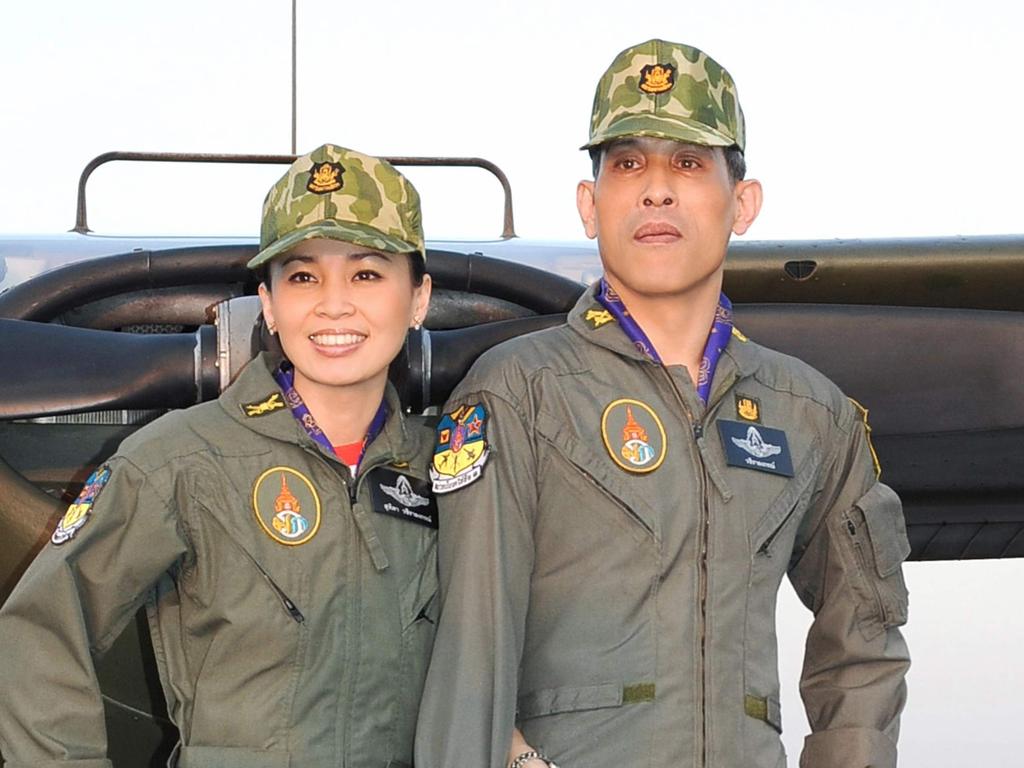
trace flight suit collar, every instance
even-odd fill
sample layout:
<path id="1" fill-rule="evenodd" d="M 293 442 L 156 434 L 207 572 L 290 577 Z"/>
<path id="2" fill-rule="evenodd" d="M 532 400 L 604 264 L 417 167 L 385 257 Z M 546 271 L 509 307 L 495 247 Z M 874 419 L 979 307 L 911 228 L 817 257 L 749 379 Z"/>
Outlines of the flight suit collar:
<path id="1" fill-rule="evenodd" d="M 567 325 L 587 341 L 624 357 L 651 365 L 657 365 L 645 354 L 635 347 L 612 316 L 595 298 L 598 283 L 594 283 L 584 293 L 570 311 L 567 318 Z M 758 346 L 750 341 L 740 330 L 734 328 L 732 337 L 724 350 L 716 368 L 708 406 L 713 406 L 737 381 L 753 374 L 760 365 L 761 357 Z"/>
<path id="2" fill-rule="evenodd" d="M 583 294 L 567 315 L 567 325 L 589 342 L 625 357 L 652 365 L 658 365 L 637 348 L 623 331 L 609 311 L 598 302 L 595 295 L 598 285 L 595 281 Z"/>
<path id="3" fill-rule="evenodd" d="M 335 455 L 324 450 L 312 439 L 295 419 L 271 373 L 281 362 L 280 356 L 267 352 L 262 352 L 242 370 L 235 381 L 220 396 L 219 403 L 231 417 L 247 428 L 263 436 L 317 450 L 330 460 L 340 462 Z M 418 449 L 417 433 L 406 428 L 403 407 L 393 386 L 388 382 L 385 389 L 385 397 L 388 407 L 388 417 L 382 431 L 368 447 L 361 465 L 367 467 L 384 462 L 406 462 L 412 460 Z"/>
<path id="4" fill-rule="evenodd" d="M 723 353 L 723 361 L 727 356 L 730 361 L 730 368 L 734 368 L 737 376 L 741 378 L 753 375 L 762 364 L 762 348 L 743 334 L 741 329 L 734 327 L 731 340 Z"/>

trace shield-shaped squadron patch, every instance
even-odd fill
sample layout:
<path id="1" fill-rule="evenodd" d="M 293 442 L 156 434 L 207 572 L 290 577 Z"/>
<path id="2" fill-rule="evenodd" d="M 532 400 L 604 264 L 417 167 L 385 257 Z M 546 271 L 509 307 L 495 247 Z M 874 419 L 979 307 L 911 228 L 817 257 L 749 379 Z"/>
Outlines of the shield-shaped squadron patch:
<path id="1" fill-rule="evenodd" d="M 90 475 L 75 502 L 70 505 L 51 536 L 51 542 L 57 546 L 70 540 L 85 525 L 89 518 L 91 510 L 96 498 L 111 476 L 111 470 L 107 465 L 103 465 Z"/>
<path id="2" fill-rule="evenodd" d="M 437 437 L 430 472 L 434 493 L 447 493 L 469 485 L 480 477 L 489 454 L 486 433 L 487 413 L 482 403 L 460 407 L 442 417 L 437 427 Z"/>

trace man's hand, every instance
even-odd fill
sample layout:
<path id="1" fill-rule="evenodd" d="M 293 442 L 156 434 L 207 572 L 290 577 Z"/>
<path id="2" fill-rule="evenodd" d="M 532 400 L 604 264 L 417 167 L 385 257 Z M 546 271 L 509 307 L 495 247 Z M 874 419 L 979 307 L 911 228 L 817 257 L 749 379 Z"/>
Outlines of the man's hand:
<path id="1" fill-rule="evenodd" d="M 526 753 L 536 751 L 525 739 L 519 729 L 515 727 L 513 734 L 507 761 L 507 765 L 511 765 L 518 757 Z M 538 757 L 534 757 L 520 764 L 518 768 L 548 768 L 549 764 L 544 760 Z"/>

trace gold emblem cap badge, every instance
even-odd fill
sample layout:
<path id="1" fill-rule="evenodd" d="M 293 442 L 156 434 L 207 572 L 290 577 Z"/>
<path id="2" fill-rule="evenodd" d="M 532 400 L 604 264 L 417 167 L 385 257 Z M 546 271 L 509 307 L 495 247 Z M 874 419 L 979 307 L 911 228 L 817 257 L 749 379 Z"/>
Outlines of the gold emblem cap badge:
<path id="1" fill-rule="evenodd" d="M 325 194 L 339 190 L 343 185 L 342 178 L 344 170 L 340 163 L 325 161 L 326 162 L 315 163 L 310 170 L 310 178 L 306 189 L 316 194 Z"/>
<path id="2" fill-rule="evenodd" d="M 639 87 L 641 91 L 650 94 L 658 94 L 666 92 L 672 89 L 675 83 L 675 68 L 673 64 L 662 64 L 646 65 L 641 69 Z"/>

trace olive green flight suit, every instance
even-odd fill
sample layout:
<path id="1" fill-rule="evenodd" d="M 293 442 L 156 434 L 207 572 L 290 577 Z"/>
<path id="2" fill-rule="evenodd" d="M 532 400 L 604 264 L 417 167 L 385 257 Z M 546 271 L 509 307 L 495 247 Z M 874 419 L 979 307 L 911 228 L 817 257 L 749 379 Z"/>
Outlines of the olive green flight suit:
<path id="1" fill-rule="evenodd" d="M 128 438 L 108 464 L 111 473 L 79 530 L 62 545 L 47 544 L 0 612 L 0 746 L 9 766 L 108 767 L 103 711 L 91 654 L 105 651 L 138 608 L 145 603 L 167 708 L 182 737 L 176 764 L 184 768 L 373 767 L 411 765 L 415 716 L 436 622 L 436 533 L 432 528 L 375 511 L 370 486 L 424 481 L 433 432 L 420 422 L 404 418 L 394 390 L 387 391 L 390 413 L 385 427 L 367 449 L 354 485 L 347 467 L 317 447 L 286 406 L 264 356 L 250 364 L 217 401 L 167 415 Z"/>
<path id="2" fill-rule="evenodd" d="M 800 684 L 811 727 L 801 766 L 893 766 L 909 658 L 898 627 L 906 621 L 907 594 L 900 567 L 909 550 L 900 503 L 893 491 L 878 481 L 862 413 L 829 381 L 805 364 L 734 335 L 718 364 L 706 409 L 682 366 L 663 367 L 645 358 L 588 292 L 570 313 L 567 325 L 512 340 L 482 357 L 451 398 L 445 411 L 482 404 L 487 457 L 478 479 L 439 497 L 445 524 L 440 531 L 441 619 L 418 721 L 416 761 L 419 768 L 501 767 L 506 759 L 507 735 L 516 722 L 529 742 L 565 768 L 783 767 L 775 623 L 776 593 L 785 574 L 814 615 Z M 439 433 L 439 453 L 449 436 Z"/>

